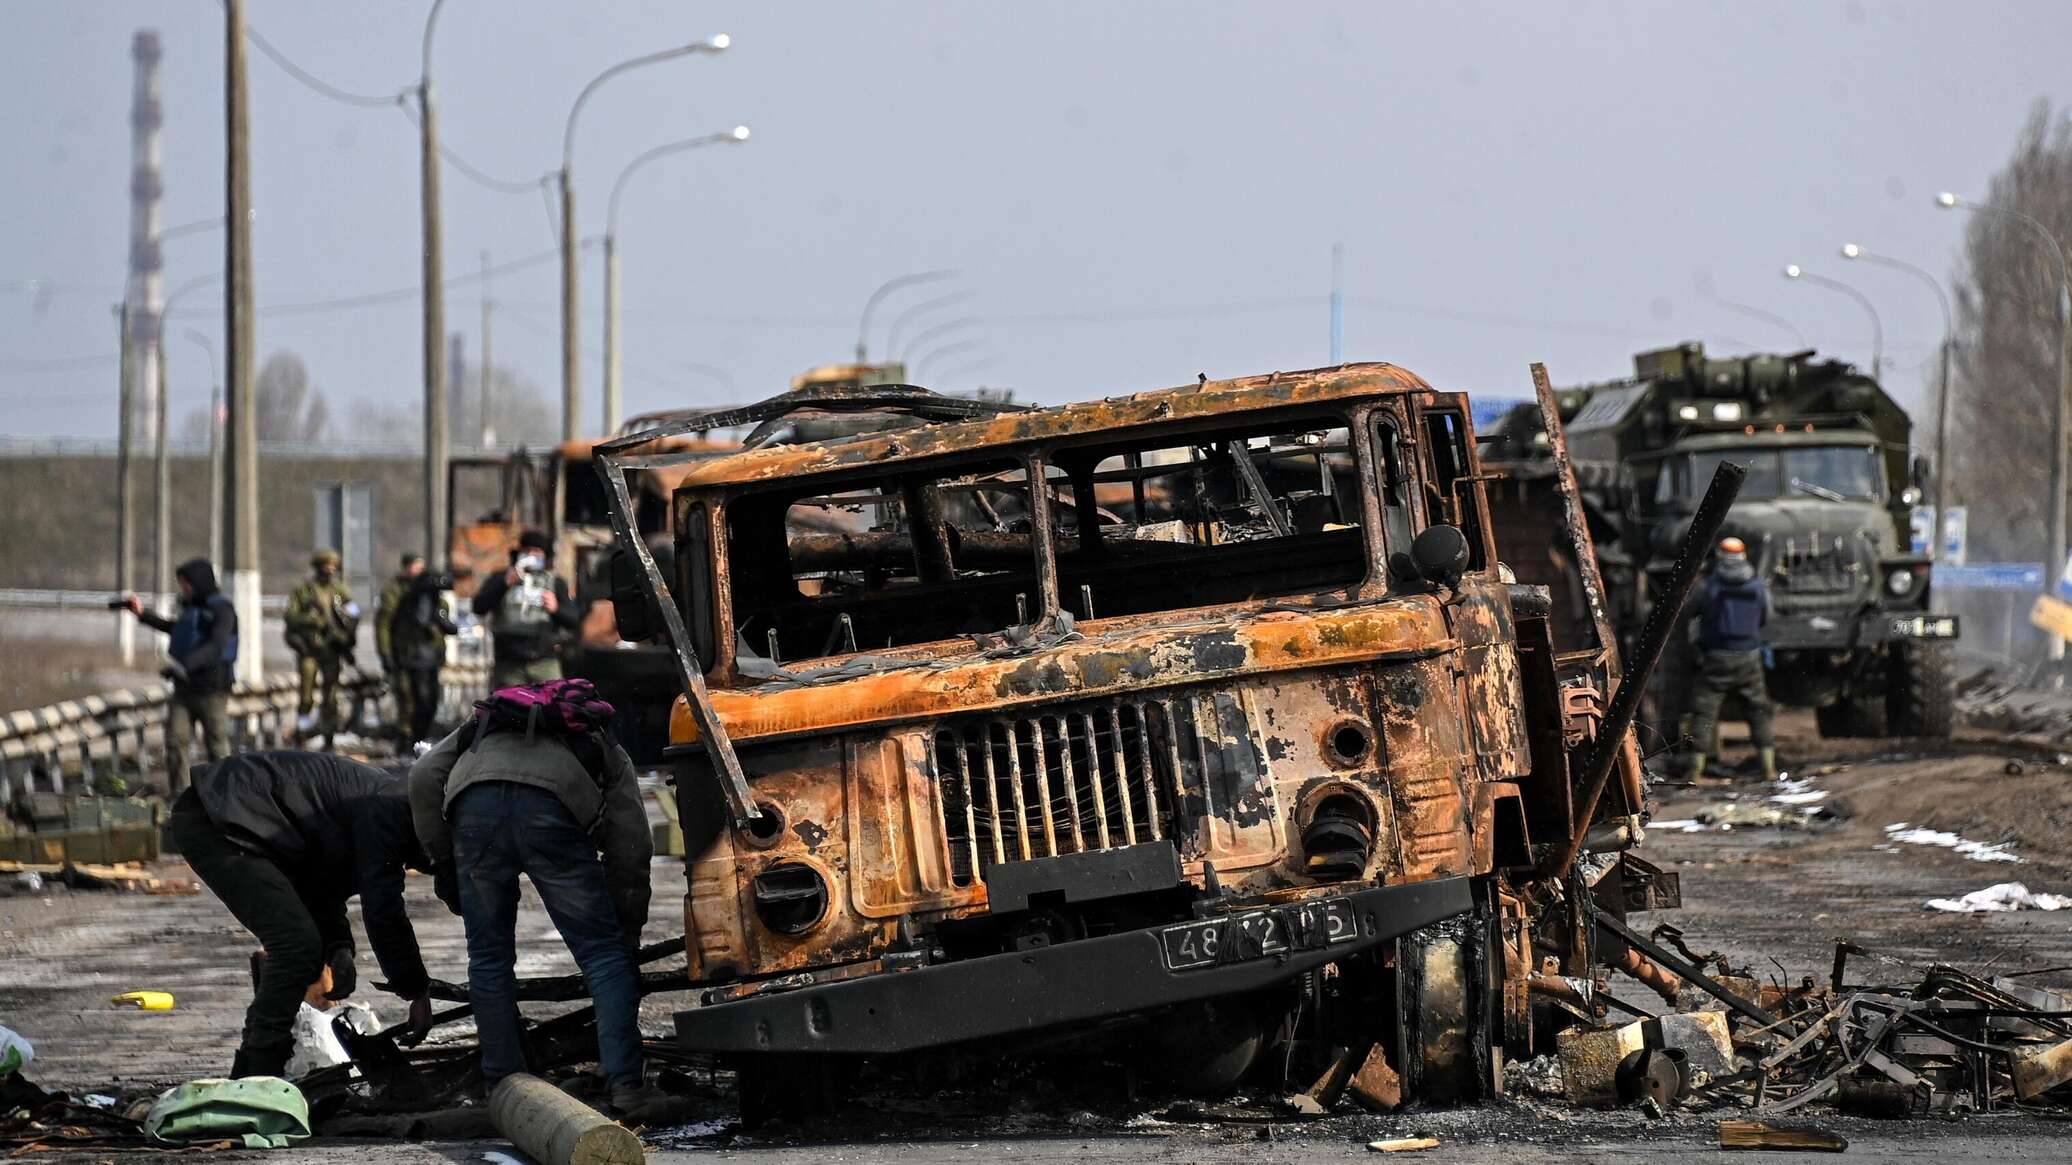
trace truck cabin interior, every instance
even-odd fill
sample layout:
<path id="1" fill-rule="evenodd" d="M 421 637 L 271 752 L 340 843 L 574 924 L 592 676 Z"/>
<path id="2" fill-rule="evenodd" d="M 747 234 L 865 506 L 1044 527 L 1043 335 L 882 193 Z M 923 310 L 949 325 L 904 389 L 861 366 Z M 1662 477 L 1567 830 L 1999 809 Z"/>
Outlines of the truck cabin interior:
<path id="1" fill-rule="evenodd" d="M 1011 633 L 1063 613 L 1076 620 L 1103 619 L 1344 590 L 1379 574 L 1363 532 L 1371 506 L 1346 416 L 1314 413 L 1296 416 L 1234 415 L 1212 425 L 1126 436 L 1103 431 L 1051 444 L 1038 454 L 1012 449 L 890 473 L 862 471 L 735 494 L 723 506 L 731 627 L 737 659 L 776 663 Z M 1394 409 L 1377 409 L 1372 422 L 1381 472 L 1372 492 L 1391 559 L 1405 551 L 1423 516 L 1469 528 L 1478 569 L 1482 559 L 1477 507 L 1462 502 L 1473 479 L 1463 414 L 1445 409 L 1425 414 L 1433 473 L 1416 472 L 1417 448 Z M 691 579 L 692 606 L 708 603 L 712 589 Z M 716 626 L 710 609 L 693 612 L 692 625 Z M 710 557 L 695 551 L 684 558 L 688 570 Z M 704 529 L 698 513 L 683 528 Z M 1047 562 L 1056 589 L 1043 585 Z"/>

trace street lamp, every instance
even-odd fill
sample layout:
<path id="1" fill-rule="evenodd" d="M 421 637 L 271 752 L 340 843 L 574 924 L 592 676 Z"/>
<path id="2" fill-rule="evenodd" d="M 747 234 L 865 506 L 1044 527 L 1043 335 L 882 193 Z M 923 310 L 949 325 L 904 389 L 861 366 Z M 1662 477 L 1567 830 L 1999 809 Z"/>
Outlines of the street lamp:
<path id="1" fill-rule="evenodd" d="M 629 162 L 613 184 L 608 200 L 607 223 L 604 239 L 605 301 L 603 432 L 608 435 L 617 432 L 621 413 L 621 359 L 619 296 L 619 269 L 616 243 L 619 200 L 628 180 L 648 163 L 667 156 L 708 145 L 744 143 L 750 138 L 750 129 L 744 125 L 738 125 L 731 130 L 684 139 L 653 148 Z"/>
<path id="2" fill-rule="evenodd" d="M 2052 430 L 2053 448 L 2051 465 L 2050 532 L 2052 541 L 2050 569 L 2061 569 L 2066 561 L 2068 540 L 2072 540 L 2072 531 L 2067 531 L 2067 478 L 2072 469 L 2068 464 L 2067 434 L 2068 410 L 2072 403 L 2072 278 L 2068 278 L 2066 253 L 2052 231 L 2036 218 L 2022 211 L 1971 201 L 1948 191 L 1937 194 L 1936 203 L 1944 209 L 1961 209 L 2003 217 L 2024 224 L 2048 242 L 2060 275 L 2057 307 L 2059 326 L 2059 350 L 2057 355 L 2058 389 Z M 2047 655 L 2052 664 L 2051 686 L 2062 687 L 2065 640 L 2057 635 L 2047 635 Z"/>
<path id="3" fill-rule="evenodd" d="M 901 350 L 900 337 L 909 324 L 933 312 L 971 299 L 975 293 L 970 290 L 960 290 L 915 304 L 901 312 L 894 320 L 889 330 L 886 350 L 888 354 L 895 354 Z"/>
<path id="4" fill-rule="evenodd" d="M 926 367 L 943 357 L 968 351 L 981 347 L 981 341 L 974 339 L 943 344 L 923 354 L 914 362 L 912 375 L 915 382 L 919 382 Z"/>
<path id="5" fill-rule="evenodd" d="M 1941 531 L 1944 511 L 1948 505 L 1947 445 L 1950 361 L 1954 340 L 1954 320 L 1949 298 L 1938 280 L 1926 270 L 1908 262 L 1866 251 L 1854 243 L 1845 243 L 1840 250 L 1842 257 L 1854 261 L 1859 260 L 1907 272 L 1928 285 L 1935 295 L 1943 317 L 1944 329 L 1940 350 L 1939 382 L 1937 396 L 1936 473 L 1934 485 L 1934 511 L 1937 519 L 1931 525 L 1929 541 L 1931 560 L 1940 557 Z"/>
<path id="6" fill-rule="evenodd" d="M 983 322 L 980 317 L 968 316 L 949 320 L 926 329 L 916 335 L 906 347 L 905 351 L 926 350 L 926 346 L 932 342 Z M 894 351 L 888 347 L 887 355 L 894 359 L 901 359 L 901 353 Z"/>
<path id="7" fill-rule="evenodd" d="M 698 53 L 718 54 L 730 47 L 731 38 L 723 33 L 710 38 L 624 61 L 599 73 L 579 93 L 572 105 L 565 125 L 562 164 L 558 174 L 561 199 L 563 439 L 571 441 L 578 439 L 580 406 L 577 235 L 572 174 L 574 135 L 579 116 L 589 97 L 609 79 L 635 69 Z"/>
<path id="8" fill-rule="evenodd" d="M 1806 271 L 1798 264 L 1788 264 L 1783 271 L 1784 276 L 1791 280 L 1802 280 L 1807 283 L 1831 289 L 1851 297 L 1863 307 L 1870 318 L 1873 334 L 1871 372 L 1873 380 L 1881 380 L 1882 346 L 1883 342 L 1882 323 L 1873 303 L 1858 290 L 1842 282 Z"/>

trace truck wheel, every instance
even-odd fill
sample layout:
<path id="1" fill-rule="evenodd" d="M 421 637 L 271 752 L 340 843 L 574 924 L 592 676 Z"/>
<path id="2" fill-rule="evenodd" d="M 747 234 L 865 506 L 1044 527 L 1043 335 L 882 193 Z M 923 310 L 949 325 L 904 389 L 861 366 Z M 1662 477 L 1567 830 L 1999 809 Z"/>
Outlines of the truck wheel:
<path id="1" fill-rule="evenodd" d="M 1816 710 L 1816 721 L 1820 736 L 1831 739 L 1846 738 L 1877 738 L 1893 735 L 1888 728 L 1887 697 L 1885 693 L 1874 692 L 1869 694 L 1846 695 L 1835 703 L 1819 706 Z"/>
<path id="2" fill-rule="evenodd" d="M 1903 643 L 1893 645 L 1887 672 L 1887 697 L 1889 726 L 1893 735 L 1945 740 L 1952 735 L 1954 720 L 1954 694 L 1949 653 L 1944 645 L 1932 643 Z"/>

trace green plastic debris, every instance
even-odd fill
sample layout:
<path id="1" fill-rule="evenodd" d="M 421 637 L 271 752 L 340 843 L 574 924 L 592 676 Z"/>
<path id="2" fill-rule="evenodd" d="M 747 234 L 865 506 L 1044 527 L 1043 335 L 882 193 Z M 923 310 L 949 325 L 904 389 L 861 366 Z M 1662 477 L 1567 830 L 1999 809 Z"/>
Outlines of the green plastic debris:
<path id="1" fill-rule="evenodd" d="M 275 1077 L 249 1077 L 238 1079 L 200 1079 L 172 1087 L 156 1100 L 145 1119 L 145 1131 L 153 1140 L 176 1145 L 236 1139 L 247 1148 L 281 1148 L 311 1135 L 307 1102 L 299 1090 L 288 1081 Z"/>

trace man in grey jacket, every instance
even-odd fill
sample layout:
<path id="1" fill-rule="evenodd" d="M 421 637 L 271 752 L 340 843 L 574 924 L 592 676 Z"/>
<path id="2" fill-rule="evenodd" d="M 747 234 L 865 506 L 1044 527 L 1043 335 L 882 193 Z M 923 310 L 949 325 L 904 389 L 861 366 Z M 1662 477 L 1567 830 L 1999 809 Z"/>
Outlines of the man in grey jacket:
<path id="1" fill-rule="evenodd" d="M 414 825 L 430 859 L 453 876 L 438 878 L 442 899 L 464 919 L 469 951 L 470 999 L 477 1023 L 486 1088 L 524 1067 L 515 981 L 515 931 L 520 872 L 528 877 L 577 962 L 595 1004 L 600 1064 L 611 1087 L 613 1107 L 623 1112 L 641 1103 L 643 1064 L 638 1020 L 639 978 L 634 956 L 647 912 L 652 841 L 633 765 L 606 731 L 612 711 L 581 679 L 501 689 L 480 705 L 478 714 L 421 758 L 410 772 L 410 796 Z"/>

